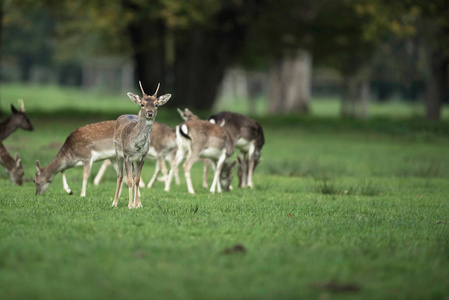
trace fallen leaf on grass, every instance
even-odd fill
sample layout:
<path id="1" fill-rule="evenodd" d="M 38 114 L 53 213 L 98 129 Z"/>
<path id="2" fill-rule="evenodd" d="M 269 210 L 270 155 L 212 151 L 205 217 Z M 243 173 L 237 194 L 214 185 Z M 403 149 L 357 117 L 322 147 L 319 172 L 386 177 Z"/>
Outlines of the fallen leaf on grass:
<path id="1" fill-rule="evenodd" d="M 139 251 L 134 252 L 134 256 L 138 258 L 141 258 L 142 259 L 146 257 L 146 253 L 142 250 L 137 250 Z"/>
<path id="2" fill-rule="evenodd" d="M 361 288 L 360 287 L 360 286 L 354 283 L 341 283 L 335 280 L 331 280 L 331 281 L 324 283 L 317 283 L 312 285 L 316 288 L 317 288 L 331 292 L 338 293 L 350 293 L 359 292 Z"/>
<path id="3" fill-rule="evenodd" d="M 240 244 L 237 244 L 232 247 L 226 248 L 220 253 L 225 254 L 229 254 L 238 253 L 245 254 L 246 252 L 246 248 L 244 246 Z"/>

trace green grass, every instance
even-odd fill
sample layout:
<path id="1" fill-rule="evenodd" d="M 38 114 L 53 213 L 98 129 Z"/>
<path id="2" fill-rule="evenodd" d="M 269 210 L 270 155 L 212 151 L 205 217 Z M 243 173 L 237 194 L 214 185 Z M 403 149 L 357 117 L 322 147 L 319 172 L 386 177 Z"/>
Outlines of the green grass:
<path id="1" fill-rule="evenodd" d="M 115 187 L 115 173 L 109 169 L 99 187 L 93 186 L 92 180 L 100 164 L 94 164 L 85 199 L 80 197 L 82 168 L 73 168 L 66 172 L 70 186 L 76 195 L 70 196 L 63 191 L 61 176 L 57 175 L 45 195 L 35 197 L 32 180 L 36 158 L 45 166 L 52 159 L 68 134 L 75 128 L 90 122 L 113 118 L 120 113 L 133 113 L 136 107 L 126 98 L 107 112 L 102 105 L 86 107 L 98 97 L 105 97 L 74 91 L 70 102 L 59 105 L 73 108 L 57 117 L 63 110 L 45 111 L 61 100 L 51 98 L 65 92 L 53 88 L 48 100 L 44 101 L 47 90 L 35 94 L 31 103 L 23 96 L 35 127 L 35 132 L 18 131 L 3 142 L 10 151 L 21 153 L 28 181 L 21 187 L 11 186 L 5 172 L 0 171 L 0 299 L 324 299 L 447 299 L 449 292 L 449 158 L 449 126 L 446 122 L 428 123 L 422 120 L 375 119 L 366 122 L 329 120 L 317 117 L 260 117 L 267 139 L 262 153 L 263 161 L 256 170 L 254 190 L 236 189 L 228 193 L 212 195 L 201 187 L 201 164 L 193 166 L 193 183 L 197 194 L 189 196 L 182 173 L 180 186 L 173 186 L 171 192 L 165 193 L 161 182 L 151 190 L 141 189 L 143 209 L 128 210 L 125 188 L 117 208 L 111 208 Z M 157 119 L 176 125 L 176 112 L 161 108 Z M 142 175 L 147 182 L 153 173 L 154 161 L 146 161 Z M 1 87 L 2 107 L 7 107 L 6 95 L 13 94 L 9 87 Z M 241 244 L 246 251 L 230 251 L 235 244 Z M 123 100 L 119 97 L 111 96 L 115 104 Z"/>

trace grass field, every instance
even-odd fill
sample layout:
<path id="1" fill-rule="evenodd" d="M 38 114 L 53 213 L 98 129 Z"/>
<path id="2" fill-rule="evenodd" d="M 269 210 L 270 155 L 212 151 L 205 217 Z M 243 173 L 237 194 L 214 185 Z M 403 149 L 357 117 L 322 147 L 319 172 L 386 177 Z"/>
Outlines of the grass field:
<path id="1" fill-rule="evenodd" d="M 2 86 L 1 95 L 3 111 L 18 97 L 23 97 L 35 128 L 34 132 L 17 131 L 3 143 L 12 153 L 19 152 L 24 163 L 26 181 L 22 187 L 12 186 L 2 169 L 0 173 L 0 299 L 307 299 L 449 299 L 449 126 L 447 122 L 429 123 L 421 119 L 409 119 L 405 107 L 395 103 L 385 111 L 397 110 L 401 118 L 379 115 L 370 121 L 354 121 L 323 118 L 328 113 L 310 117 L 285 116 L 275 118 L 262 115 L 259 119 L 265 131 L 266 145 L 262 152 L 263 161 L 256 171 L 254 189 L 235 189 L 228 193 L 212 195 L 201 187 L 201 164 L 193 166 L 193 183 L 197 194 L 189 196 L 182 173 L 180 186 L 173 186 L 171 193 L 165 193 L 161 182 L 151 190 L 141 189 L 143 209 L 128 210 L 125 191 L 120 199 L 118 208 L 111 208 L 116 177 L 111 168 L 99 187 L 93 186 L 92 181 L 100 163 L 94 164 L 85 199 L 80 197 L 82 168 L 74 168 L 66 172 L 70 186 L 76 195 L 70 196 L 63 191 L 61 176 L 57 175 L 45 195 L 37 197 L 32 181 L 36 159 L 46 166 L 55 155 L 69 133 L 77 127 L 96 121 L 115 118 L 122 113 L 135 113 L 137 107 L 124 96 L 91 95 L 73 90 L 68 100 L 64 98 L 67 90 L 31 87 L 34 93 L 21 86 Z M 175 112 L 161 107 L 157 119 L 173 126 L 179 121 Z M 148 182 L 154 167 L 154 161 L 146 161 L 142 176 Z"/>

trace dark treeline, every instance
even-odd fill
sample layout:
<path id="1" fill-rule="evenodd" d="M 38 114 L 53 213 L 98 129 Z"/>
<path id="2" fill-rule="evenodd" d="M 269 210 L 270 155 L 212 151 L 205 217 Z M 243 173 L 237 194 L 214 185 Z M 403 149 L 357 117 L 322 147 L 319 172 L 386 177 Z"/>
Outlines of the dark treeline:
<path id="1" fill-rule="evenodd" d="M 3 67 L 1 74 L 3 81 L 18 79 L 25 82 L 30 80 L 33 69 L 42 82 L 48 81 L 73 85 L 88 85 L 93 73 L 91 66 L 103 57 L 113 57 L 115 62 L 130 61 L 134 68 L 134 77 L 151 90 L 157 82 L 161 82 L 161 92 L 169 91 L 177 95 L 177 101 L 168 104 L 208 111 L 214 103 L 226 70 L 233 66 L 239 66 L 247 70 L 262 70 L 270 74 L 270 101 L 278 101 L 272 107 L 274 112 L 290 111 L 307 112 L 308 97 L 299 92 L 290 100 L 288 90 L 302 80 L 293 76 L 310 77 L 309 72 L 297 72 L 290 66 L 295 65 L 299 68 L 307 68 L 307 61 L 313 61 L 313 69 L 334 69 L 341 78 L 342 115 L 355 116 L 354 104 L 373 93 L 382 101 L 398 90 L 404 98 L 416 101 L 425 98 L 428 119 L 439 119 L 448 86 L 449 41 L 445 34 L 449 26 L 448 9 L 443 1 L 419 1 L 410 0 L 392 3 L 382 0 L 350 1 L 313 0 L 199 0 L 189 1 L 144 0 L 90 1 L 10 0 L 1 2 L 0 15 L 2 21 L 0 29 L 2 62 L 6 66 L 15 65 L 20 72 L 14 75 Z M 105 80 L 122 76 L 110 71 Z M 111 62 L 105 61 L 104 68 L 111 68 Z"/>

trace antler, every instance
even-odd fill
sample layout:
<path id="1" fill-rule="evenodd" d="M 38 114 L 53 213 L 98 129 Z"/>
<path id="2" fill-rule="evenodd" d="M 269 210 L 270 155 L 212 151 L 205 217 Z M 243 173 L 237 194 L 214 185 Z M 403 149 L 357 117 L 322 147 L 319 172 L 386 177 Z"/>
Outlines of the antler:
<path id="1" fill-rule="evenodd" d="M 24 103 L 22 99 L 18 99 L 19 109 L 21 112 L 25 112 L 25 110 Z"/>
<path id="2" fill-rule="evenodd" d="M 141 82 L 140 80 L 139 83 L 139 84 L 143 95 L 146 96 L 146 94 L 143 89 Z"/>
<path id="3" fill-rule="evenodd" d="M 160 86 L 160 84 L 159 82 L 156 90 L 153 96 L 156 97 Z"/>

